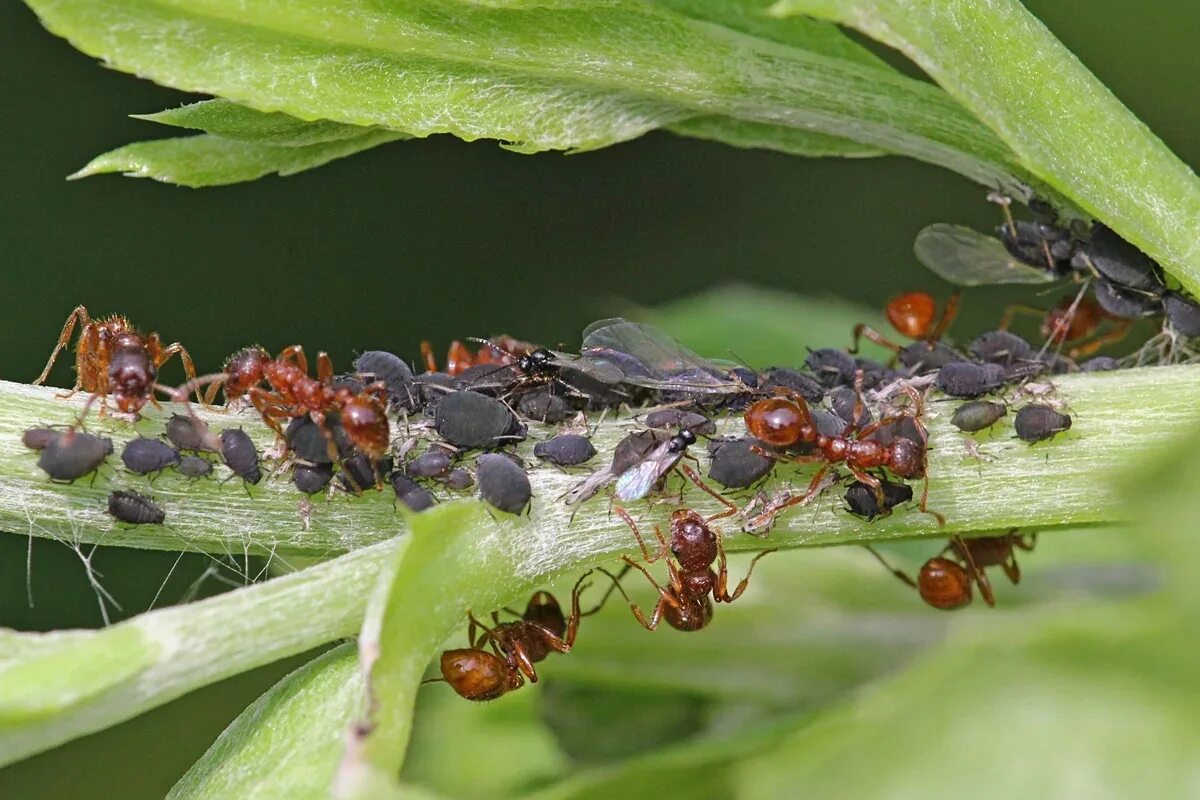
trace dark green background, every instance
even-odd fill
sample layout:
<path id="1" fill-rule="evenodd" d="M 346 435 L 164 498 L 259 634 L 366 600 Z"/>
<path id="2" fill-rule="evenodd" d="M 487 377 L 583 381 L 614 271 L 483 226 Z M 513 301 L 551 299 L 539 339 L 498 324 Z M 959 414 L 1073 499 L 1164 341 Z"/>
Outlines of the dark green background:
<path id="1" fill-rule="evenodd" d="M 110 176 L 68 184 L 62 178 L 105 149 L 173 132 L 124 115 L 170 108 L 188 97 L 103 68 L 41 29 L 31 12 L 15 1 L 0 6 L 0 244 L 4 313 L 0 326 L 0 378 L 29 381 L 40 369 L 64 317 L 79 302 L 96 313 L 125 312 L 142 326 L 186 343 L 203 372 L 239 346 L 258 341 L 272 350 L 296 341 L 346 364 L 353 350 L 379 346 L 414 356 L 421 337 L 443 346 L 450 338 L 506 332 L 546 342 L 574 343 L 586 322 L 632 304 L 650 305 L 733 281 L 816 295 L 841 295 L 878 308 L 895 291 L 932 284 L 909 252 L 917 229 L 937 220 L 988 226 L 997 218 L 978 187 L 936 168 L 900 159 L 807 160 L 658 135 L 587 155 L 515 156 L 486 141 L 468 145 L 446 137 L 391 145 L 298 176 L 198 191 Z M 1188 164 L 1200 160 L 1200 113 L 1195 94 L 1200 37 L 1195 1 L 1041 0 L 1027 4 Z M 123 725 L 0 771 L 0 798 L 160 797 L 239 710 L 300 659 L 217 684 Z M 26 606 L 26 539 L 0 536 L 0 624 L 21 629 L 98 625 L 100 615 L 76 553 L 38 541 L 32 550 L 33 608 Z M 176 559 L 170 554 L 109 551 L 92 561 L 128 614 L 145 608 Z M 998 316 L 1007 296 L 992 292 L 969 297 L 965 325 L 979 329 Z M 199 557 L 187 557 L 162 595 L 172 601 L 205 565 Z M 71 380 L 66 361 L 55 376 Z"/>

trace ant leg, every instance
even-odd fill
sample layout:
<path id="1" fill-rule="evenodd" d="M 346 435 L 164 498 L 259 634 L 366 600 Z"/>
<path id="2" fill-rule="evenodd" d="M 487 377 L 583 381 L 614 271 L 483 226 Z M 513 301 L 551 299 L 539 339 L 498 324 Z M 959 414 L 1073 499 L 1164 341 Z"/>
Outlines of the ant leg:
<path id="1" fill-rule="evenodd" d="M 853 333 L 853 346 L 847 350 L 849 354 L 857 354 L 859 349 L 860 340 L 864 338 L 895 353 L 899 353 L 903 348 L 899 345 L 892 342 L 884 336 L 870 327 L 864 324 L 859 324 L 855 326 Z"/>
<path id="2" fill-rule="evenodd" d="M 1006 559 L 1000 566 L 1012 584 L 1019 584 L 1021 574 L 1019 565 L 1016 559 L 1015 553 L 1011 549 Z"/>
<path id="3" fill-rule="evenodd" d="M 500 655 L 493 638 L 493 630 L 475 618 L 472 611 L 468 610 L 467 615 L 469 623 L 468 632 L 468 640 L 472 648 L 477 649 L 481 649 L 482 645 L 487 641 L 491 641 L 493 649 Z M 477 636 L 477 630 L 481 631 Z"/>
<path id="4" fill-rule="evenodd" d="M 1008 534 L 1014 546 L 1026 551 L 1032 551 L 1035 547 L 1037 539 L 1037 533 L 1017 535 L 1017 529 L 1011 529 Z"/>
<path id="5" fill-rule="evenodd" d="M 882 555 L 871 546 L 866 544 L 860 545 L 869 552 L 895 577 L 913 589 L 917 589 L 918 585 L 916 581 L 903 571 L 894 567 L 882 557 Z"/>
<path id="6" fill-rule="evenodd" d="M 955 319 L 958 313 L 961 301 L 961 290 L 956 289 L 949 298 L 939 321 L 931 334 L 928 338 L 934 341 L 940 340 L 949 328 Z"/>
<path id="7" fill-rule="evenodd" d="M 530 683 L 537 683 L 539 678 L 535 668 L 523 644 L 517 642 L 512 644 L 506 660 L 515 662 L 517 668 L 528 679 Z"/>
<path id="8" fill-rule="evenodd" d="M 308 373 L 308 365 L 306 356 L 301 345 L 291 345 L 280 352 L 276 360 L 283 362 L 288 361 L 294 363 L 306 376 Z"/>
<path id="9" fill-rule="evenodd" d="M 986 603 L 991 607 L 995 607 L 995 600 L 993 591 L 985 571 L 976 564 L 969 549 L 960 537 L 954 535 L 949 541 L 956 554 L 966 562 L 970 572 Z"/>
<path id="10" fill-rule="evenodd" d="M 855 479 L 869 487 L 872 491 L 877 504 L 877 508 L 881 516 L 887 516 L 891 514 L 891 509 L 887 506 L 886 499 L 882 486 L 881 480 L 868 472 L 857 467 L 848 464 L 847 467 Z"/>
<path id="11" fill-rule="evenodd" d="M 632 531 L 643 553 L 646 563 L 653 563 L 664 557 L 669 550 L 669 545 L 663 536 L 660 527 L 655 523 L 654 530 L 661 547 L 657 554 L 652 556 L 635 522 L 625 509 L 619 506 L 615 506 L 616 512 Z"/>
<path id="12" fill-rule="evenodd" d="M 332 383 L 334 373 L 332 363 L 327 353 L 323 351 L 318 353 L 317 362 L 317 375 L 318 381 L 324 384 L 328 384 Z"/>
<path id="13" fill-rule="evenodd" d="M 1015 316 L 1019 314 L 1044 318 L 1047 312 L 1043 309 L 1039 309 L 1035 307 L 1022 304 L 1012 304 L 1007 306 L 998 326 L 998 330 L 1007 331 L 1011 325 Z"/>
<path id="14" fill-rule="evenodd" d="M 775 552 L 776 548 L 765 550 L 759 553 L 752 559 L 745 577 L 738 584 L 731 596 L 728 592 L 728 575 L 727 560 L 722 535 L 719 531 L 713 530 L 716 537 L 719 563 L 717 584 L 713 593 L 714 599 L 718 602 L 732 603 L 743 594 L 747 587 L 755 566 L 760 559 L 770 553 Z"/>
<path id="15" fill-rule="evenodd" d="M 644 566 L 633 561 L 627 557 L 622 557 L 626 564 L 641 571 L 647 579 L 659 594 L 659 600 L 649 621 L 647 621 L 643 612 L 634 602 L 629 601 L 630 608 L 634 615 L 643 626 L 652 631 L 656 629 L 661 620 L 664 611 L 667 605 L 678 607 L 678 604 L 667 590 L 660 586 Z M 628 598 L 624 591 L 623 587 L 619 587 L 622 595 Z"/>
<path id="16" fill-rule="evenodd" d="M 691 482 L 704 491 L 720 503 L 725 506 L 726 511 L 720 513 L 710 517 L 706 518 L 706 522 L 711 522 L 715 520 L 730 516 L 734 514 L 738 511 L 738 506 L 736 505 L 704 483 L 698 474 L 689 465 L 681 465 L 680 469 Z"/>
<path id="17" fill-rule="evenodd" d="M 919 510 L 923 513 L 929 514 L 933 516 L 937 522 L 939 527 L 945 527 L 946 521 L 944 515 L 936 511 L 929 510 L 927 506 L 929 487 L 929 478 L 927 470 L 923 470 L 923 485 L 921 497 L 919 504 Z"/>
<path id="18" fill-rule="evenodd" d="M 561 649 L 552 642 L 547 642 L 561 652 L 566 652 L 573 646 L 581 617 L 580 600 L 582 592 L 591 586 L 591 581 L 584 583 L 592 571 L 588 569 L 577 581 L 573 587 L 572 592 L 571 610 L 567 620 L 567 626 L 565 637 L 561 640 L 565 645 L 565 649 Z M 555 639 L 560 638 L 555 635 Z"/>
<path id="19" fill-rule="evenodd" d="M 826 488 L 823 481 L 830 468 L 830 464 L 826 464 L 813 476 L 805 495 L 792 495 L 785 500 L 774 504 L 747 522 L 747 527 L 752 530 L 757 530 L 773 523 L 774 519 L 785 510 L 794 505 L 805 505 L 810 502 Z"/>
<path id="20" fill-rule="evenodd" d="M 70 343 L 70 339 L 74 331 L 77 321 L 81 322 L 85 331 L 93 325 L 85 305 L 79 305 L 70 313 L 65 322 L 56 345 L 42 373 L 33 381 L 33 385 L 39 385 L 44 384 L 60 352 Z M 77 372 L 75 387 L 77 391 L 80 387 L 80 377 Z"/>
<path id="21" fill-rule="evenodd" d="M 613 585 L 608 588 L 597 604 L 587 611 L 581 612 L 580 617 L 590 616 L 600 611 L 607 602 L 613 592 L 620 587 L 620 582 L 632 567 L 626 564 L 616 576 L 601 568 L 596 568 L 613 580 Z"/>
<path id="22" fill-rule="evenodd" d="M 456 339 L 451 342 L 447 354 L 447 361 L 446 372 L 451 375 L 457 375 L 474 365 L 494 362 L 490 359 L 484 359 L 481 351 L 478 357 L 472 354 L 466 346 Z"/>
<path id="23" fill-rule="evenodd" d="M 285 413 L 279 414 L 286 409 L 281 409 L 274 402 L 277 398 L 275 394 L 260 387 L 252 387 L 248 392 L 253 406 L 260 414 L 263 420 L 281 439 L 285 438 L 282 426 L 278 421 L 277 416 L 289 416 Z"/>
<path id="24" fill-rule="evenodd" d="M 1109 332 L 1093 338 L 1085 344 L 1073 348 L 1069 354 L 1072 359 L 1076 359 L 1090 355 L 1105 346 L 1121 341 L 1127 336 L 1132 325 L 1132 320 L 1117 320 Z"/>
<path id="25" fill-rule="evenodd" d="M 420 345 L 420 350 L 427 372 L 437 372 L 437 366 L 435 357 L 429 340 L 423 340 Z"/>

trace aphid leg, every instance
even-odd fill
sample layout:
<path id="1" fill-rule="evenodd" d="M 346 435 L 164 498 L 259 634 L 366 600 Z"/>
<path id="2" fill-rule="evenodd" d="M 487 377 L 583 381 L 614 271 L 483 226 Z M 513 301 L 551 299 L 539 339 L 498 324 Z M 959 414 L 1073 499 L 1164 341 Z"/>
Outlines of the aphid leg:
<path id="1" fill-rule="evenodd" d="M 721 532 L 714 529 L 717 543 L 718 559 L 717 583 L 713 591 L 714 599 L 718 602 L 730 603 L 737 599 L 743 594 L 747 587 L 755 565 L 764 556 L 775 551 L 778 548 L 773 548 L 760 552 L 752 559 L 745 576 L 737 585 L 731 595 L 728 591 L 728 572 L 726 555 Z"/>
<path id="2" fill-rule="evenodd" d="M 1016 237 L 1017 231 L 1014 219 L 1010 209 L 1012 199 L 999 191 L 988 192 L 987 200 L 1000 206 L 1005 219 L 1005 225 L 1013 237 Z"/>
<path id="3" fill-rule="evenodd" d="M 33 385 L 40 385 L 45 382 L 58 355 L 69 343 L 77 322 L 81 322 L 85 331 L 93 325 L 85 305 L 79 305 L 68 316 L 61 331 L 60 336 L 42 373 L 33 381 Z M 78 390 L 80 386 L 80 374 L 77 373 L 74 389 Z"/>
<path id="4" fill-rule="evenodd" d="M 856 369 L 854 375 L 853 389 L 855 394 L 855 400 L 852 413 L 852 418 L 842 435 L 846 436 L 858 429 L 858 422 L 863 416 L 866 409 L 866 405 L 863 395 L 863 388 L 864 372 L 860 369 Z"/>
<path id="5" fill-rule="evenodd" d="M 853 346 L 847 350 L 851 354 L 858 354 L 860 340 L 864 338 L 895 353 L 899 353 L 903 348 L 899 345 L 889 340 L 884 336 L 869 326 L 862 324 L 857 324 L 853 331 Z"/>
<path id="6" fill-rule="evenodd" d="M 691 482 L 704 491 L 724 506 L 727 510 L 706 518 L 706 522 L 711 522 L 715 520 L 730 516 L 734 514 L 738 511 L 738 506 L 730 501 L 703 482 L 699 475 L 689 465 L 681 465 L 680 469 Z"/>
<path id="7" fill-rule="evenodd" d="M 952 324 L 958 313 L 961 300 L 961 290 L 956 289 L 950 296 L 939 320 L 936 326 L 931 334 L 928 338 L 935 341 L 940 340 Z"/>
<path id="8" fill-rule="evenodd" d="M 993 591 L 985 571 L 976 564 L 970 551 L 960 537 L 954 535 L 950 540 L 950 545 L 955 553 L 965 562 L 986 603 L 991 607 L 995 607 L 995 600 Z"/>
<path id="9" fill-rule="evenodd" d="M 860 545 L 873 555 L 891 574 L 911 588 L 915 589 L 919 588 L 917 582 L 905 572 L 892 566 L 889 562 L 884 559 L 882 555 L 871 546 L 866 544 Z"/>
<path id="10" fill-rule="evenodd" d="M 641 549 L 646 563 L 653 563 L 665 556 L 669 550 L 669 545 L 663 535 L 659 526 L 655 523 L 654 530 L 660 544 L 660 551 L 652 556 L 635 522 L 625 509 L 619 506 L 614 506 L 616 512 L 631 530 L 636 538 Z"/>

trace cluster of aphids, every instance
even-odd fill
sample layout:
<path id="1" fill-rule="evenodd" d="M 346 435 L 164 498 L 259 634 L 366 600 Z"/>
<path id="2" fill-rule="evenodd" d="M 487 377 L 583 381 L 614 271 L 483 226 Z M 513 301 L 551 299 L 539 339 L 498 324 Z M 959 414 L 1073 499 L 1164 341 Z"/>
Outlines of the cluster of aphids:
<path id="1" fill-rule="evenodd" d="M 889 302 L 887 318 L 912 343 L 900 345 L 864 325 L 855 328 L 852 348 L 811 350 L 802 368 L 756 368 L 704 359 L 652 327 L 614 318 L 587 328 L 577 353 L 559 352 L 508 337 L 480 341 L 477 351 L 455 341 L 443 372 L 423 342 L 424 373 L 389 351 L 364 351 L 342 375 L 321 352 L 314 377 L 299 345 L 273 355 L 258 346 L 237 351 L 217 373 L 198 377 L 184 348 L 137 333 L 123 316 L 93 321 L 81 306 L 69 317 L 41 381 L 79 323 L 76 389 L 91 394 L 84 412 L 97 401 L 135 415 L 157 395 L 211 406 L 222 391 L 227 407 L 250 408 L 277 434 L 279 454 L 268 474 L 286 473 L 299 492 L 356 495 L 390 485 L 397 502 L 418 513 L 444 498 L 472 492 L 501 513 L 528 513 L 533 499 L 526 463 L 513 449 L 534 430 L 533 459 L 567 469 L 585 466 L 599 455 L 588 436 L 588 411 L 631 412 L 643 424 L 618 443 L 607 459 L 554 501 L 574 509 L 600 495 L 608 496 L 640 548 L 641 560 L 626 556 L 619 575 L 600 570 L 610 585 L 593 609 L 580 610 L 587 574 L 574 585 L 568 613 L 544 591 L 510 622 L 470 620 L 469 647 L 443 653 L 440 677 L 464 697 L 483 701 L 538 679 L 534 663 L 572 647 L 581 618 L 597 611 L 633 570 L 641 572 L 659 594 L 649 613 L 629 601 L 636 621 L 652 631 L 663 621 L 677 630 L 698 631 L 712 619 L 714 603 L 733 602 L 745 591 L 750 573 L 731 589 L 719 520 L 736 518 L 745 532 L 766 536 L 778 517 L 841 482 L 846 512 L 871 521 L 915 500 L 911 480 L 922 481 L 916 508 L 944 525 L 943 516 L 928 506 L 927 434 L 922 419 L 929 390 L 963 400 L 950 421 L 966 433 L 988 429 L 1008 413 L 1007 403 L 980 398 L 1021 384 L 1016 396 L 1045 392 L 1054 373 L 1114 369 L 1120 364 L 1104 356 L 1078 362 L 1123 329 L 1078 297 L 1048 314 L 1041 348 L 1004 329 L 981 334 L 961 350 L 943 339 L 957 310 L 957 294 L 940 314 L 931 295 L 914 291 Z M 987 264 L 955 228 L 956 261 L 947 254 L 948 233 L 926 230 L 918 243 L 942 248 L 931 262 L 968 285 L 1005 281 L 1001 270 L 1061 276 L 1064 264 L 1087 263 L 1099 308 L 1114 316 L 1108 295 L 1137 295 L 1142 308 L 1160 309 L 1178 338 L 1194 335 L 1197 305 L 1166 287 L 1142 254 L 1099 228 L 1086 239 L 1052 223 L 1009 223 L 994 243 L 1005 256 Z M 161 439 L 135 438 L 121 456 L 129 472 L 152 475 L 171 468 L 196 479 L 208 477 L 217 458 L 250 485 L 263 480 L 262 457 L 240 428 L 214 433 L 189 409 L 170 418 Z M 1032 547 L 1034 538 L 1012 531 L 1002 536 L 951 539 L 943 551 L 927 561 L 915 578 L 887 567 L 932 606 L 949 610 L 969 604 L 976 587 L 989 605 L 995 601 L 985 570 L 998 565 L 1014 583 L 1020 578 L 1014 552 Z M 72 481 L 93 472 L 113 453 L 112 443 L 75 427 L 27 431 L 25 443 L 41 450 L 39 464 L 53 480 Z M 1034 402 L 1016 411 L 1015 434 L 1026 442 L 1040 442 L 1070 428 L 1072 419 L 1051 402 Z M 112 492 L 108 511 L 125 523 L 162 524 L 165 512 L 149 498 L 129 490 Z M 637 500 L 678 496 L 666 534 L 657 524 L 650 544 L 628 509 Z M 813 463 L 819 467 L 802 491 L 763 489 L 780 463 Z M 682 504 L 688 485 L 719 501 L 724 510 L 707 517 Z M 181 387 L 160 386 L 157 368 L 179 353 L 188 379 Z M 863 336 L 893 351 L 888 365 L 855 356 Z M 722 416 L 741 416 L 746 435 L 718 436 Z M 708 473 L 702 477 L 692 448 L 707 441 Z M 665 559 L 668 579 L 660 584 L 646 566 Z M 668 481 L 679 475 L 683 486 L 669 491 Z M 741 505 L 725 494 L 750 498 Z"/>

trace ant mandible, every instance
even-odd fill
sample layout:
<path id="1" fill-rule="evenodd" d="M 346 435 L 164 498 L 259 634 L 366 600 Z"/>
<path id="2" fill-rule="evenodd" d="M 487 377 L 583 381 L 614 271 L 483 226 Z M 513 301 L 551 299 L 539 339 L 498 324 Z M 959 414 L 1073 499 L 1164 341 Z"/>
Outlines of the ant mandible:
<path id="1" fill-rule="evenodd" d="M 524 685 L 527 680 L 535 684 L 539 679 L 534 664 L 542 661 L 552 652 L 567 653 L 573 647 L 580 618 L 595 612 L 600 606 L 581 615 L 579 604 L 580 595 L 591 583 L 584 583 L 591 570 L 580 577 L 572 589 L 570 614 L 565 619 L 558 601 L 549 592 L 538 591 L 531 597 L 523 615 L 509 609 L 504 610 L 521 618 L 514 622 L 500 622 L 498 613 L 492 613 L 493 626 L 489 628 L 468 612 L 470 647 L 444 651 L 440 658 L 441 678 L 430 678 L 421 683 L 445 682 L 459 695 L 467 700 L 482 701 L 495 699 Z M 485 644 L 490 645 L 491 652 L 482 648 Z"/>
<path id="2" fill-rule="evenodd" d="M 1012 584 L 1018 584 L 1021 576 L 1015 553 L 1016 548 L 1031 552 L 1036 544 L 1036 534 L 1022 535 L 1014 528 L 1003 535 L 963 539 L 955 535 L 939 555 L 926 561 L 915 580 L 906 573 L 893 567 L 870 545 L 862 545 L 899 580 L 917 590 L 922 599 L 930 606 L 943 610 L 954 610 L 968 605 L 973 599 L 972 584 L 977 585 L 984 600 L 990 608 L 995 606 L 994 593 L 985 571 L 987 567 L 1000 566 Z"/>
<path id="3" fill-rule="evenodd" d="M 730 603 L 739 598 L 747 588 L 755 563 L 774 549 L 766 550 L 754 556 L 745 576 L 730 594 L 728 587 L 727 560 L 721 534 L 708 523 L 733 512 L 724 512 L 707 519 L 689 508 L 673 511 L 669 524 L 670 540 L 666 541 L 658 524 L 653 527 L 661 548 L 655 555 L 650 552 L 636 524 L 624 509 L 617 507 L 617 513 L 631 529 L 641 548 L 645 563 L 653 563 L 670 553 L 672 557 L 667 563 L 669 576 L 668 587 L 661 586 L 643 565 L 626 556 L 622 556 L 626 566 L 620 576 L 615 576 L 602 569 L 629 604 L 632 612 L 642 626 L 653 632 L 664 618 L 670 626 L 680 631 L 693 631 L 703 629 L 713 618 L 712 601 Z M 649 619 L 638 605 L 629 598 L 619 580 L 630 567 L 640 570 L 659 593 L 659 599 Z"/>
<path id="4" fill-rule="evenodd" d="M 153 391 L 158 390 L 168 393 L 172 391 L 157 384 L 158 369 L 173 356 L 179 355 L 187 378 L 193 382 L 196 378 L 195 368 L 189 353 L 178 341 L 164 347 L 158 332 L 143 336 L 126 317 L 117 314 L 93 321 L 85 306 L 79 305 L 67 317 L 56 345 L 43 371 L 33 383 L 39 385 L 45 382 L 60 352 L 69 344 L 77 324 L 82 325 L 76 345 L 76 378 L 71 394 L 81 390 L 91 393 L 88 405 L 99 397 L 102 402 L 111 394 L 121 412 L 136 414 L 149 402 L 154 402 Z"/>
<path id="5" fill-rule="evenodd" d="M 843 462 L 857 480 L 871 488 L 881 509 L 887 508 L 881 481 L 866 470 L 885 467 L 903 479 L 924 478 L 924 485 L 919 506 L 920 510 L 935 517 L 940 527 L 946 523 L 943 515 L 927 508 L 929 482 L 926 461 L 927 432 L 920 418 L 923 412 L 923 398 L 913 386 L 905 385 L 902 390 L 912 399 L 913 406 L 909 413 L 887 417 L 859 430 L 852 422 L 845 432 L 852 435 L 828 436 L 820 434 L 813 421 L 806 401 L 801 395 L 791 393 L 757 401 L 746 410 L 744 417 L 747 430 L 758 441 L 776 448 L 788 448 L 800 444 L 813 444 L 818 452 L 811 455 L 789 456 L 790 460 L 797 462 L 825 462 L 812 479 L 806 493 L 776 504 L 770 513 L 774 516 L 789 506 L 808 503 L 821 491 L 826 474 L 835 463 Z M 880 429 L 902 421 L 910 421 L 920 438 L 919 442 L 899 435 L 886 445 L 869 437 Z M 855 404 L 853 419 L 862 419 L 865 404 L 862 397 L 863 374 L 860 369 L 855 375 Z M 767 453 L 773 457 L 779 457 L 779 453 Z"/>

